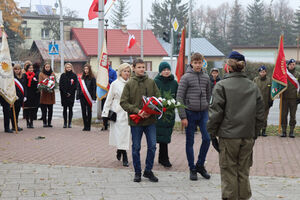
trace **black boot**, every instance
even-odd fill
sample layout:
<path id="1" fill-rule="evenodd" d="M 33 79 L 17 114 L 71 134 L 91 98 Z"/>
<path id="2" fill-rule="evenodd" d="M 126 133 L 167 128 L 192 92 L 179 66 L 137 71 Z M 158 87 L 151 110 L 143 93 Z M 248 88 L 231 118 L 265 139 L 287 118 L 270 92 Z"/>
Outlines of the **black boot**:
<path id="1" fill-rule="evenodd" d="M 141 182 L 141 173 L 137 173 L 136 171 L 134 178 L 134 180 L 132 181 L 137 182 Z"/>
<path id="2" fill-rule="evenodd" d="M 207 172 L 204 166 L 202 166 L 196 165 L 196 171 L 202 175 L 202 177 L 204 177 L 206 179 L 210 179 L 210 176 Z"/>
<path id="3" fill-rule="evenodd" d="M 152 171 L 144 171 L 144 172 L 143 176 L 147 178 L 152 182 L 158 182 L 158 178 L 154 175 Z"/>
<path id="4" fill-rule="evenodd" d="M 287 137 L 286 130 L 287 129 L 282 129 L 282 135 L 279 136 L 281 137 Z"/>
<path id="5" fill-rule="evenodd" d="M 294 131 L 294 127 L 290 127 L 289 137 L 291 138 L 295 138 Z"/>
<path id="6" fill-rule="evenodd" d="M 67 128 L 67 122 L 65 120 L 64 123 L 63 128 Z"/>
<path id="7" fill-rule="evenodd" d="M 33 124 L 33 120 L 30 120 L 30 127 L 28 128 L 34 128 Z"/>
<path id="8" fill-rule="evenodd" d="M 194 181 L 198 180 L 197 173 L 196 169 L 192 169 L 191 171 L 190 169 L 190 180 Z"/>
<path id="9" fill-rule="evenodd" d="M 266 130 L 267 129 L 262 129 L 262 133 L 261 131 L 263 137 L 267 137 Z"/>
<path id="10" fill-rule="evenodd" d="M 117 152 L 116 158 L 120 161 L 121 160 L 121 156 L 122 154 L 121 150 L 118 149 Z"/>
<path id="11" fill-rule="evenodd" d="M 124 150 L 122 151 L 123 157 L 122 162 L 123 160 L 123 166 L 128 167 L 129 166 L 127 154 L 126 150 Z"/>
<path id="12" fill-rule="evenodd" d="M 72 128 L 72 126 L 71 122 L 69 122 L 68 127 L 68 128 Z"/>
<path id="13" fill-rule="evenodd" d="M 29 119 L 26 119 L 27 128 L 30 128 L 30 123 Z"/>
<path id="14" fill-rule="evenodd" d="M 168 168 L 172 166 L 173 165 L 169 162 L 168 151 L 168 147 L 167 145 L 169 144 L 163 143 L 158 143 L 160 144 L 159 153 L 159 163 L 165 167 Z"/>

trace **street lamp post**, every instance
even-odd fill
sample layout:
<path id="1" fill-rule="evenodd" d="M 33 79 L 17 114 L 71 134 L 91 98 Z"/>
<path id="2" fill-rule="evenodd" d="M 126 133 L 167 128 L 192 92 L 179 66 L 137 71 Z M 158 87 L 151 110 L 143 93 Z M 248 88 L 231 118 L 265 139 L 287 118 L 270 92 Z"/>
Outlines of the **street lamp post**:
<path id="1" fill-rule="evenodd" d="M 108 43 L 108 38 L 107 34 L 108 36 L 107 32 L 108 24 L 108 19 L 105 19 L 105 25 L 104 23 L 105 28 L 105 32 L 106 46 Z"/>
<path id="2" fill-rule="evenodd" d="M 63 21 L 63 13 L 62 4 L 61 0 L 59 0 L 60 10 L 60 45 L 61 43 L 60 47 L 60 51 L 61 63 L 61 73 L 63 73 L 64 69 L 64 36 Z"/>

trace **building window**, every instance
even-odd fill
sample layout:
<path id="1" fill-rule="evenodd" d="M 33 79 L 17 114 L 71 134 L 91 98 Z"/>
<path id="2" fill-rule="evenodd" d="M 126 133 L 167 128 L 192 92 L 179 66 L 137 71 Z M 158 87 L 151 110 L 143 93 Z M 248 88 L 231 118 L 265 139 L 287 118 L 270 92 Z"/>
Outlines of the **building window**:
<path id="1" fill-rule="evenodd" d="M 144 61 L 146 69 L 146 71 L 152 71 L 152 61 Z"/>
<path id="2" fill-rule="evenodd" d="M 49 34 L 50 30 L 48 29 L 41 29 L 41 38 L 44 39 L 49 39 Z"/>
<path id="3" fill-rule="evenodd" d="M 26 38 L 30 38 L 31 36 L 31 28 L 24 28 L 22 29 L 24 37 Z"/>

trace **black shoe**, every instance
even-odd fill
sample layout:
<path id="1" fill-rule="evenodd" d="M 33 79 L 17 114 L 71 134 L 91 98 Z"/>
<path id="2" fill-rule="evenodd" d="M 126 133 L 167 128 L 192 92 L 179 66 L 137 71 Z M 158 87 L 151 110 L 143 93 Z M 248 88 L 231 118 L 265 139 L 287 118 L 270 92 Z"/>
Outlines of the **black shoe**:
<path id="1" fill-rule="evenodd" d="M 8 133 L 13 133 L 13 130 L 11 129 L 6 129 L 5 132 Z"/>
<path id="2" fill-rule="evenodd" d="M 291 138 L 295 138 L 294 131 L 292 130 L 290 130 L 289 137 Z"/>
<path id="3" fill-rule="evenodd" d="M 172 165 L 169 161 L 169 160 L 164 161 L 160 160 L 159 159 L 159 163 L 165 167 L 168 168 L 172 167 Z"/>
<path id="4" fill-rule="evenodd" d="M 264 129 L 262 129 L 262 135 L 263 137 L 267 137 L 266 130 Z"/>
<path id="5" fill-rule="evenodd" d="M 48 127 L 52 128 L 53 126 L 50 124 L 48 124 Z"/>
<path id="6" fill-rule="evenodd" d="M 127 154 L 126 150 L 123 150 L 122 154 L 123 156 L 123 160 L 122 158 L 123 164 L 124 167 L 128 167 L 129 166 Z"/>
<path id="7" fill-rule="evenodd" d="M 132 181 L 137 182 L 141 182 L 141 173 L 135 173 L 134 180 Z"/>
<path id="8" fill-rule="evenodd" d="M 197 173 L 196 169 L 192 169 L 191 171 L 190 169 L 190 180 L 194 181 L 198 180 Z"/>
<path id="9" fill-rule="evenodd" d="M 87 131 L 87 129 L 85 128 L 83 128 L 82 131 Z"/>
<path id="10" fill-rule="evenodd" d="M 72 126 L 70 122 L 68 125 L 68 128 L 72 128 Z"/>
<path id="11" fill-rule="evenodd" d="M 204 177 L 206 179 L 210 179 L 210 176 L 207 172 L 204 166 L 200 166 L 196 165 L 196 171 L 202 175 L 202 177 Z"/>
<path id="12" fill-rule="evenodd" d="M 152 182 L 158 182 L 158 178 L 154 175 L 152 171 L 144 171 L 144 172 L 143 176 L 147 178 Z"/>
<path id="13" fill-rule="evenodd" d="M 120 161 L 121 160 L 121 156 L 122 154 L 121 150 L 117 150 L 117 153 L 116 158 Z"/>
<path id="14" fill-rule="evenodd" d="M 283 131 L 281 136 L 280 134 L 280 137 L 287 137 L 286 131 Z"/>
<path id="15" fill-rule="evenodd" d="M 63 128 L 67 128 L 67 123 L 64 123 Z"/>
<path id="16" fill-rule="evenodd" d="M 29 128 L 34 128 L 33 124 L 33 120 L 32 122 L 31 120 Z"/>
<path id="17" fill-rule="evenodd" d="M 46 128 L 49 126 L 47 124 L 43 124 L 43 127 Z"/>

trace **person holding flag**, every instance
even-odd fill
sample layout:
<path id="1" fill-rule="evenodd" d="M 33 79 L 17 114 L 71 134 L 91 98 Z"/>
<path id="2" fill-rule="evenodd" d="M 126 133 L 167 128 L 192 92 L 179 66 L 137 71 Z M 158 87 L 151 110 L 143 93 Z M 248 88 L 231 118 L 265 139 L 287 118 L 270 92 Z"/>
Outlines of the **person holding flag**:
<path id="1" fill-rule="evenodd" d="M 296 123 L 297 100 L 299 93 L 300 88 L 299 87 L 300 73 L 295 70 L 296 61 L 294 59 L 290 59 L 287 64 L 288 65 L 287 70 L 287 81 L 288 79 L 287 89 L 283 92 L 282 99 L 282 110 L 281 119 L 282 133 L 281 137 L 286 137 L 287 135 L 286 131 L 287 127 L 287 117 L 290 110 L 290 117 L 289 124 L 290 128 L 289 137 L 291 138 L 295 138 L 294 131 Z"/>
<path id="2" fill-rule="evenodd" d="M 90 64 L 85 64 L 83 68 L 83 73 L 82 75 L 78 77 L 79 85 L 78 83 L 77 89 L 76 100 L 80 100 L 81 107 L 82 111 L 82 116 L 84 124 L 84 125 L 83 131 L 90 131 L 91 127 L 92 109 L 92 103 L 95 102 L 96 98 L 96 80 L 92 71 L 91 66 Z"/>

